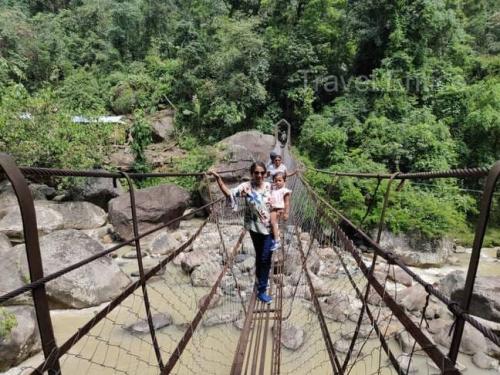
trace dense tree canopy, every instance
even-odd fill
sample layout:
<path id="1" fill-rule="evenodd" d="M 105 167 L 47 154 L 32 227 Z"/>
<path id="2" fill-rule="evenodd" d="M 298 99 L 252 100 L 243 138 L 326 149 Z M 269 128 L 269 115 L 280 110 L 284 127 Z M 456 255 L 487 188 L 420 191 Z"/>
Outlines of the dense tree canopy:
<path id="1" fill-rule="evenodd" d="M 134 124 L 143 124 L 144 116 L 173 103 L 178 110 L 176 124 L 178 131 L 205 146 L 242 129 L 256 128 L 269 133 L 274 122 L 283 117 L 292 123 L 295 140 L 304 162 L 332 170 L 413 171 L 470 166 L 488 166 L 500 158 L 500 10 L 495 0 L 290 0 L 50 0 L 0 0 L 0 148 L 15 155 L 21 163 L 33 165 L 87 167 L 99 162 L 110 143 L 117 142 L 110 127 L 79 127 L 71 124 L 68 116 L 115 113 L 139 117 Z M 407 185 L 405 198 L 393 198 L 394 214 L 400 217 L 388 220 L 393 230 L 417 229 L 431 236 L 449 232 L 474 214 L 474 200 L 457 189 L 475 186 L 447 180 L 427 186 Z M 333 189 L 332 199 L 360 221 L 365 209 L 365 196 L 375 187 L 372 182 L 347 181 Z M 309 176 L 320 189 L 330 184 L 325 176 Z M 73 158 L 61 157 L 71 147 Z M 414 224 L 416 216 L 423 224 Z"/>

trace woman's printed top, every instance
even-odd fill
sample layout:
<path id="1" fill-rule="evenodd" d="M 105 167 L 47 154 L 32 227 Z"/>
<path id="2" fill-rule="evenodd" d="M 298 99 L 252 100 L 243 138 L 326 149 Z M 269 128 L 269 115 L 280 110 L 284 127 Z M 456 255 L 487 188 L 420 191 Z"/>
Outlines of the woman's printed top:
<path id="1" fill-rule="evenodd" d="M 253 182 L 244 182 L 231 190 L 231 201 L 233 209 L 237 210 L 236 198 L 243 198 L 245 201 L 244 228 L 248 230 L 262 234 L 269 234 L 271 225 L 270 221 L 271 199 L 271 184 L 268 182 L 263 182 L 262 188 L 258 189 Z"/>
<path id="2" fill-rule="evenodd" d="M 285 204 L 284 199 L 285 195 L 289 194 L 293 191 L 285 187 L 283 187 L 279 189 L 272 189 L 271 194 L 271 205 L 273 209 L 283 209 L 285 208 Z"/>

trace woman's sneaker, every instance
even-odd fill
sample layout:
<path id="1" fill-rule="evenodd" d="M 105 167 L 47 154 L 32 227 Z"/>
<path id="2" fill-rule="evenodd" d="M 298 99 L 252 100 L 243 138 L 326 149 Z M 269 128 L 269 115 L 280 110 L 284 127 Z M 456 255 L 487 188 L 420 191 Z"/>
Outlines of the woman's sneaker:
<path id="1" fill-rule="evenodd" d="M 272 297 L 268 295 L 265 293 L 259 293 L 257 296 L 257 297 L 260 301 L 264 303 L 269 304 L 272 302 Z"/>
<path id="2" fill-rule="evenodd" d="M 281 245 L 280 241 L 273 240 L 270 250 L 272 252 L 273 252 L 279 249 Z"/>

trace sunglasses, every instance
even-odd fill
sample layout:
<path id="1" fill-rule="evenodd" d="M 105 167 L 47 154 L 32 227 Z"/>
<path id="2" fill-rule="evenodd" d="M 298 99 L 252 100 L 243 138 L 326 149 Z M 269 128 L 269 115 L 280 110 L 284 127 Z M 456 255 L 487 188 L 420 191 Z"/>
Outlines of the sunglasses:
<path id="1" fill-rule="evenodd" d="M 254 171 L 253 174 L 258 175 L 265 175 L 266 173 L 267 172 Z"/>

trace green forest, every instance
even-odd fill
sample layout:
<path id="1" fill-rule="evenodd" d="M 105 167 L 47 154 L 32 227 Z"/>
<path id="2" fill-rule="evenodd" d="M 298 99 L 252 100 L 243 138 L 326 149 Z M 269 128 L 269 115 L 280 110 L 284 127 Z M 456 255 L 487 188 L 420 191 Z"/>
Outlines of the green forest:
<path id="1" fill-rule="evenodd" d="M 500 8 L 496 0 L 65 0 L 0 0 L 0 151 L 12 154 L 21 165 L 86 169 L 100 164 L 110 145 L 123 142 L 125 137 L 113 124 L 74 124 L 71 116 L 126 115 L 131 119 L 137 170 L 150 170 L 141 153 L 151 137 L 147 117 L 159 110 L 176 106 L 176 136 L 180 145 L 192 152 L 181 167 L 201 170 L 207 166 L 206 153 L 199 151 L 238 131 L 253 129 L 272 134 L 274 123 L 283 117 L 291 123 L 295 151 L 305 165 L 332 171 L 403 172 L 491 166 L 500 156 Z M 393 232 L 417 231 L 429 237 L 448 235 L 466 243 L 470 242 L 482 184 L 475 181 L 447 179 L 406 183 L 402 191 L 393 194 L 387 222 Z M 360 224 L 367 210 L 366 197 L 374 192 L 376 180 L 334 179 L 330 176 L 308 172 L 306 177 L 339 208 Z M 487 244 L 500 244 L 500 199 L 497 195 Z M 382 195 L 378 193 L 374 210 L 362 221 L 365 228 L 373 227 L 379 218 Z"/>

